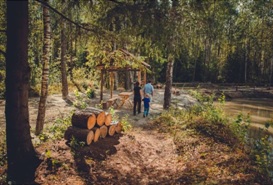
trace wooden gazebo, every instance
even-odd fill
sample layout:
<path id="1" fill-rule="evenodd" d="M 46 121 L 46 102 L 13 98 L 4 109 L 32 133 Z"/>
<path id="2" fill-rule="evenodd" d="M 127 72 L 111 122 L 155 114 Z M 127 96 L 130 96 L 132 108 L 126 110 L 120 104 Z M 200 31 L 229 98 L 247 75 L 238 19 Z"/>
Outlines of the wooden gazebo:
<path id="1" fill-rule="evenodd" d="M 111 92 L 110 96 L 112 99 L 113 95 L 113 87 L 114 81 L 113 72 L 120 71 L 136 71 L 138 80 L 140 82 L 146 83 L 146 72 L 150 69 L 150 65 L 145 62 L 141 58 L 136 56 L 124 49 L 119 49 L 110 53 L 103 59 L 99 65 L 97 65 L 97 69 L 101 70 L 101 76 L 100 99 L 102 102 L 103 98 L 104 74 L 107 72 L 110 72 L 110 88 Z M 143 80 L 141 79 L 142 75 L 143 72 Z"/>

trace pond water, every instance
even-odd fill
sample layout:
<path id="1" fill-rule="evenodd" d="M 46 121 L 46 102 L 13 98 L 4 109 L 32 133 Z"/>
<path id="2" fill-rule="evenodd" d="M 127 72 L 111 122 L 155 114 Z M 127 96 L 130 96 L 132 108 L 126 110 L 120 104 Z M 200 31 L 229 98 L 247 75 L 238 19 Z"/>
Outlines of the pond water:
<path id="1" fill-rule="evenodd" d="M 263 125 L 267 122 L 271 120 L 272 122 L 273 118 L 273 99 L 263 98 L 248 99 L 244 98 L 240 98 L 238 99 L 234 99 L 230 101 L 226 101 L 226 102 L 223 108 L 226 114 L 227 115 L 235 118 L 238 114 L 242 113 L 244 115 L 249 115 L 251 120 L 251 125 L 257 127 L 263 127 Z M 273 134 L 273 128 L 270 128 L 271 133 Z"/>
<path id="2" fill-rule="evenodd" d="M 226 102 L 223 108 L 226 114 L 227 115 L 235 118 L 238 114 L 243 113 L 243 115 L 249 115 L 251 120 L 251 125 L 250 129 L 248 133 L 248 137 L 250 138 L 249 143 L 251 147 L 256 148 L 261 146 L 256 144 L 260 142 L 255 142 L 255 140 L 257 141 L 263 137 L 265 136 L 263 132 L 259 132 L 262 131 L 258 128 L 263 128 L 264 130 L 264 124 L 269 121 L 273 121 L 273 99 L 262 98 L 254 99 L 250 99 L 243 98 L 239 99 L 235 99 Z M 272 126 L 268 128 L 269 134 L 268 142 L 271 143 L 271 147 L 272 147 L 273 137 L 273 128 Z M 269 163 L 268 169 L 272 181 L 273 183 L 273 168 L 272 163 Z M 267 152 L 269 152 L 267 156 L 270 162 L 273 160 L 273 148 L 272 148 Z"/>

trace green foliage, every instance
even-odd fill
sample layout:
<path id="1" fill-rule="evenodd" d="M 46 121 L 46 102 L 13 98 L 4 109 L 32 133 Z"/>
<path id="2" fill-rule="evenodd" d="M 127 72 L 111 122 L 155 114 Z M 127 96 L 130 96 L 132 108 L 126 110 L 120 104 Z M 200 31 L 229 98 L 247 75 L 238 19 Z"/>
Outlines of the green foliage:
<path id="1" fill-rule="evenodd" d="M 96 97 L 95 90 L 91 88 L 88 88 L 86 92 L 87 97 L 91 99 Z"/>
<path id="2" fill-rule="evenodd" d="M 114 107 L 110 106 L 112 107 L 109 107 L 109 111 L 112 117 L 112 121 L 118 121 L 119 120 L 119 116 L 117 115 L 115 110 Z"/>
<path id="3" fill-rule="evenodd" d="M 241 113 L 239 114 L 238 114 L 236 118 L 230 125 L 231 128 L 233 132 L 240 140 L 240 141 L 245 142 L 247 142 L 248 138 L 247 136 L 249 128 L 251 121 L 249 115 L 244 115 Z"/>
<path id="4" fill-rule="evenodd" d="M 268 175 L 272 178 L 272 174 L 273 164 L 272 160 L 273 156 L 273 150 L 272 137 L 270 138 L 267 132 L 269 127 L 273 124 L 273 122 L 267 122 L 264 129 L 259 129 L 260 134 L 254 138 L 253 136 L 249 136 L 251 121 L 249 115 L 239 114 L 233 121 L 227 118 L 223 113 L 221 107 L 216 107 L 213 103 L 214 95 L 210 96 L 204 96 L 198 92 L 192 90 L 191 94 L 195 96 L 199 101 L 199 103 L 188 110 L 181 110 L 172 108 L 168 111 L 164 111 L 154 122 L 154 124 L 160 124 L 159 129 L 164 132 L 172 133 L 175 137 L 175 141 L 178 143 L 181 137 L 186 137 L 180 130 L 188 129 L 187 130 L 189 134 L 193 130 L 193 131 L 214 139 L 215 141 L 224 143 L 231 147 L 251 145 L 251 155 L 258 166 L 262 174 Z M 226 101 L 223 95 L 218 98 L 220 105 Z"/>
<path id="5" fill-rule="evenodd" d="M 59 160 L 52 158 L 51 153 L 51 151 L 50 150 L 46 150 L 45 155 L 45 157 L 47 165 L 47 170 L 52 171 L 54 173 L 56 172 L 58 168 L 62 166 L 62 164 Z"/>
<path id="6" fill-rule="evenodd" d="M 74 92 L 76 99 L 73 103 L 74 106 L 80 109 L 85 109 L 87 107 L 87 103 L 84 101 L 84 97 L 80 94 L 78 90 L 75 90 Z"/>
<path id="7" fill-rule="evenodd" d="M 5 71 L 4 70 L 0 70 L 0 99 L 5 97 Z"/>
<path id="8" fill-rule="evenodd" d="M 191 89 L 190 94 L 198 100 L 199 104 L 192 107 L 191 111 L 193 111 L 193 113 L 204 118 L 204 119 L 213 123 L 217 123 L 221 122 L 222 123 L 226 123 L 227 121 L 226 117 L 225 117 L 223 109 L 219 106 L 214 105 L 214 103 L 215 95 L 213 94 L 209 96 L 210 95 L 202 95 L 200 92 L 192 90 Z M 222 105 L 225 103 L 225 96 L 222 94 L 218 99 L 218 100 L 221 106 Z"/>
<path id="9" fill-rule="evenodd" d="M 37 146 L 38 145 L 44 142 L 46 142 L 50 140 L 55 140 L 62 139 L 66 130 L 71 124 L 71 119 L 73 112 L 70 113 L 70 114 L 62 118 L 58 118 L 51 124 L 45 127 L 43 133 L 39 134 L 38 137 L 34 136 L 33 137 L 33 144 Z"/>
<path id="10" fill-rule="evenodd" d="M 128 116 L 130 115 L 126 114 L 125 116 L 121 118 L 121 121 L 122 127 L 125 132 L 131 130 L 132 128 L 132 126 L 129 121 Z"/>
<path id="11" fill-rule="evenodd" d="M 6 134 L 5 130 L 1 130 L 0 133 L 0 168 L 1 168 L 5 169 L 7 165 L 7 156 L 6 139 Z M 5 172 L 2 172 L 0 176 L 0 184 L 4 184 L 8 181 L 6 181 L 7 176 Z"/>
<path id="12" fill-rule="evenodd" d="M 190 108 L 185 110 L 181 110 L 176 108 L 171 109 L 162 113 L 159 118 L 156 119 L 155 123 L 162 125 L 158 128 L 162 131 L 172 133 L 174 134 L 176 139 L 179 140 L 181 131 L 180 133 L 179 129 L 180 130 L 188 129 L 186 130 L 192 130 L 208 137 L 210 137 L 217 141 L 221 142 L 233 147 L 238 144 L 240 144 L 236 134 L 235 135 L 230 125 L 229 127 L 228 121 L 221 108 L 213 104 L 214 99 L 214 95 L 208 96 L 209 95 L 204 96 L 200 93 L 196 91 L 190 92 L 199 100 L 198 104 L 197 104 Z M 222 103 L 226 101 L 223 95 L 217 99 Z"/>
<path id="13" fill-rule="evenodd" d="M 249 138 L 250 140 L 249 142 L 252 147 L 252 151 L 251 152 L 252 156 L 254 156 L 256 164 L 259 166 L 259 170 L 264 174 L 268 175 L 272 180 L 273 178 L 273 173 L 272 175 L 273 167 L 273 160 L 272 162 L 273 155 L 273 151 L 272 134 L 271 137 L 268 133 L 268 129 L 270 125 L 270 123 L 269 123 L 263 128 L 259 128 L 258 131 L 257 130 L 254 132 L 258 132 L 256 134 L 255 138 Z M 271 125 L 273 123 L 272 121 Z"/>
<path id="14" fill-rule="evenodd" d="M 50 139 L 59 139 L 63 138 L 64 134 L 64 133 L 71 124 L 71 118 L 73 113 L 72 111 L 69 115 L 63 118 L 58 118 L 54 121 L 53 125 L 46 129 L 46 131 L 47 131 L 51 134 L 52 134 L 53 137 Z"/>
<path id="15" fill-rule="evenodd" d="M 95 104 L 95 107 L 99 109 L 102 109 L 103 107 L 103 101 L 101 101 L 100 104 Z"/>
<path id="16" fill-rule="evenodd" d="M 78 157 L 76 156 L 80 154 L 77 152 L 77 151 L 84 146 L 85 146 L 85 142 L 77 140 L 73 135 L 69 143 L 69 144 L 71 148 L 71 151 L 75 157 Z"/>
<path id="17" fill-rule="evenodd" d="M 73 135 L 72 137 L 69 144 L 70 144 L 71 148 L 74 148 L 72 149 L 76 150 L 84 146 L 85 146 L 85 142 L 77 140 Z"/>
<path id="18" fill-rule="evenodd" d="M 2 130 L 0 134 L 1 138 L 0 143 L 0 165 L 2 168 L 5 164 L 6 166 L 7 160 L 7 156 L 6 141 L 6 134 L 4 130 Z M 1 178 L 0 181 L 1 183 Z"/>

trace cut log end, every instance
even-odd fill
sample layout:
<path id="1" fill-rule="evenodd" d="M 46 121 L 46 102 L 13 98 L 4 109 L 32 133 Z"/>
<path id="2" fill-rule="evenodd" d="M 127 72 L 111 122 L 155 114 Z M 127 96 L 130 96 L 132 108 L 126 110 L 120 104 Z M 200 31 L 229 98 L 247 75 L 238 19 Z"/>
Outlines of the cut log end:
<path id="1" fill-rule="evenodd" d="M 89 145 L 91 144 L 94 139 L 94 132 L 93 131 L 89 131 L 89 132 L 86 139 L 86 144 Z"/>
<path id="2" fill-rule="evenodd" d="M 112 115 L 111 114 L 107 114 L 105 118 L 105 124 L 106 126 L 110 126 L 110 125 L 112 121 Z"/>
<path id="3" fill-rule="evenodd" d="M 104 125 L 100 127 L 100 136 L 101 138 L 105 138 L 107 134 L 108 130 L 108 128 Z"/>
<path id="4" fill-rule="evenodd" d="M 109 136 L 113 136 L 115 133 L 115 129 L 116 125 L 111 125 L 109 128 L 108 132 Z"/>
<path id="5" fill-rule="evenodd" d="M 89 117 L 87 123 L 87 127 L 88 129 L 92 129 L 95 125 L 96 123 L 96 119 L 97 119 L 95 114 L 93 112 Z"/>
<path id="6" fill-rule="evenodd" d="M 121 122 L 118 122 L 115 128 L 116 133 L 121 133 L 122 129 L 122 125 Z"/>
<path id="7" fill-rule="evenodd" d="M 91 130 L 79 128 L 72 126 L 71 126 L 65 131 L 64 138 L 69 141 L 73 138 L 73 137 L 79 141 L 83 141 L 88 145 L 90 145 L 92 143 L 94 136 L 94 132 Z"/>
<path id="8" fill-rule="evenodd" d="M 100 127 L 101 126 L 105 123 L 105 120 L 106 116 L 104 111 L 102 112 L 100 112 L 97 116 L 97 123 Z"/>
<path id="9" fill-rule="evenodd" d="M 93 141 L 96 142 L 97 142 L 100 136 L 100 128 L 94 128 L 94 137 Z"/>

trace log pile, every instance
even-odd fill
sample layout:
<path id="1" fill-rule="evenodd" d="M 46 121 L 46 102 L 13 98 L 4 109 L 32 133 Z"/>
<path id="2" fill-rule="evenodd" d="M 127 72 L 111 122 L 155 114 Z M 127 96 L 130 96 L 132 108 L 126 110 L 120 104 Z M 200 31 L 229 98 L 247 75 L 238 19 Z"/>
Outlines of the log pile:
<path id="1" fill-rule="evenodd" d="M 172 93 L 173 94 L 179 96 L 180 94 L 180 93 L 179 89 L 175 88 L 173 88 L 171 89 Z"/>
<path id="2" fill-rule="evenodd" d="M 156 84 L 153 86 L 157 89 L 161 89 L 164 88 L 164 85 L 160 83 Z"/>
<path id="3" fill-rule="evenodd" d="M 112 136 L 116 133 L 121 133 L 122 129 L 122 125 L 121 122 L 116 122 L 112 121 L 112 115 L 100 109 L 90 107 L 83 110 L 79 110 L 74 113 L 71 120 L 72 126 L 68 127 L 69 128 L 65 131 L 64 138 L 69 141 L 73 138 L 73 137 L 79 141 L 82 141 L 89 145 L 93 142 L 97 142 L 100 138 L 104 138 L 107 136 Z"/>

